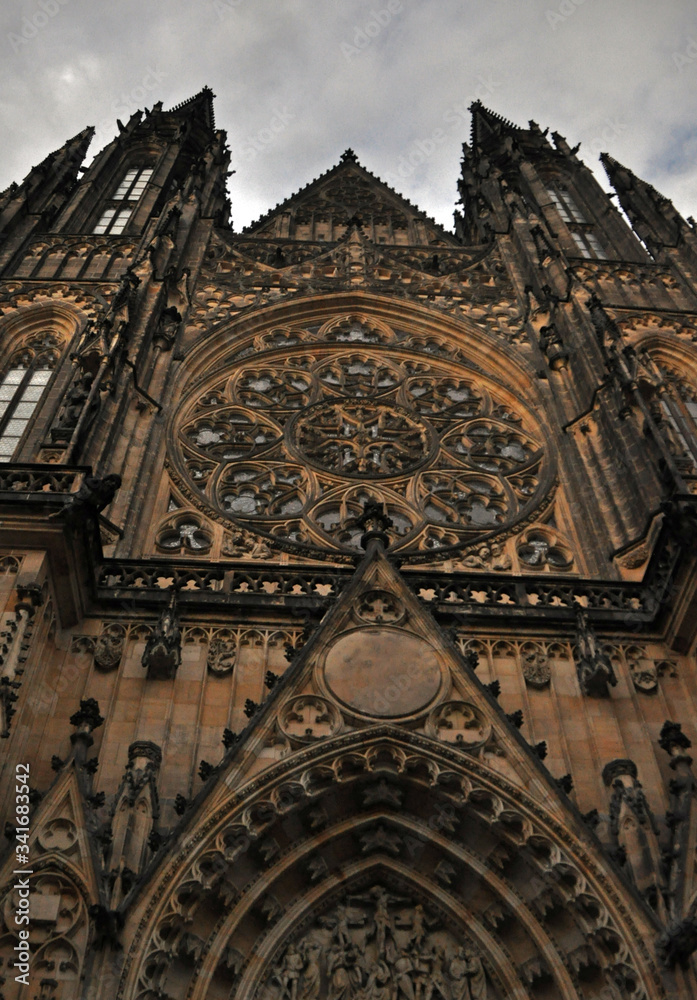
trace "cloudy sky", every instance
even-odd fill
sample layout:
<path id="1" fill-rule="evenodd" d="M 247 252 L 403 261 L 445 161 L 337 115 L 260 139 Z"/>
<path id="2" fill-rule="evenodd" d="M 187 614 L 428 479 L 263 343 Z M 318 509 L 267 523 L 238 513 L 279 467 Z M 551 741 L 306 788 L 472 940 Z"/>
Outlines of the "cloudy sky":
<path id="1" fill-rule="evenodd" d="M 672 198 L 684 215 L 697 214 L 697 6 L 693 0 L 111 0 L 9 0 L 0 10 L 0 62 L 1 190 L 86 124 L 98 127 L 91 154 L 115 135 L 115 120 L 160 100 L 170 107 L 208 85 L 214 90 L 217 124 L 228 132 L 235 174 L 230 180 L 234 226 L 239 229 L 335 163 L 346 146 L 352 146 L 363 163 L 450 229 L 462 143 L 469 135 L 468 105 L 477 98 L 503 116 L 524 125 L 531 118 L 564 134 L 594 168 L 600 151 L 608 151 Z"/>

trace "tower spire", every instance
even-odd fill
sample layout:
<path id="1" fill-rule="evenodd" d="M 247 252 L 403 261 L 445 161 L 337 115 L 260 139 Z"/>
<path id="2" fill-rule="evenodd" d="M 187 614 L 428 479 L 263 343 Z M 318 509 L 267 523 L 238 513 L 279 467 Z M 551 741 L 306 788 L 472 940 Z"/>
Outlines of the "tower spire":
<path id="1" fill-rule="evenodd" d="M 689 229 L 688 224 L 675 208 L 671 200 L 665 197 L 650 184 L 640 178 L 618 161 L 606 153 L 602 153 L 600 158 L 609 180 L 616 192 L 619 201 L 637 234 L 645 244 L 654 257 L 660 254 L 664 247 L 676 247 Z"/>

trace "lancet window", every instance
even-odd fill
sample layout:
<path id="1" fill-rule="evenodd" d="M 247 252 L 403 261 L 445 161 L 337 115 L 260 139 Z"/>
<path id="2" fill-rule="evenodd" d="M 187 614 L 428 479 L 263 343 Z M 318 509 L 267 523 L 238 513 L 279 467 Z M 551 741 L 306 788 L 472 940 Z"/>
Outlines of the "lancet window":
<path id="1" fill-rule="evenodd" d="M 35 336 L 26 346 L 12 357 L 0 380 L 0 461 L 8 461 L 12 459 L 49 382 L 59 356 L 56 339 L 51 334 Z"/>
<path id="2" fill-rule="evenodd" d="M 589 259 L 606 257 L 606 251 L 597 236 L 592 225 L 583 213 L 573 197 L 566 188 L 561 185 L 556 184 L 547 186 L 547 192 L 562 221 L 566 223 L 579 255 Z"/>
<path id="3" fill-rule="evenodd" d="M 669 391 L 663 395 L 661 402 L 661 412 L 662 422 L 667 432 L 668 441 L 675 455 L 688 471 L 697 471 L 697 383 L 685 377 L 674 369 L 664 365 L 659 365 L 659 370 Z"/>
<path id="4" fill-rule="evenodd" d="M 127 170 L 113 195 L 106 205 L 94 230 L 95 234 L 119 235 L 123 232 L 131 216 L 135 206 L 142 196 L 153 173 L 153 168 L 133 167 Z"/>

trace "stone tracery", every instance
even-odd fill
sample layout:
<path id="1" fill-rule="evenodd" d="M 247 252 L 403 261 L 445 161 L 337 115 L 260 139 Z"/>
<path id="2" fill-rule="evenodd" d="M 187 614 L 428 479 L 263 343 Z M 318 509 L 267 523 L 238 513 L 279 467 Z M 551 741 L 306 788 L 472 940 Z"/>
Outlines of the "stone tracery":
<path id="1" fill-rule="evenodd" d="M 359 548 L 361 531 L 355 524 L 365 501 L 381 501 L 394 523 L 395 548 L 406 554 L 459 546 L 511 526 L 538 506 L 550 484 L 551 466 L 544 456 L 542 430 L 533 417 L 496 384 L 454 358 L 441 363 L 437 347 L 389 330 L 362 317 L 346 316 L 309 330 L 281 329 L 255 339 L 256 349 L 237 351 L 234 365 L 223 380 L 219 373 L 188 400 L 178 419 L 177 470 L 200 508 L 254 532 L 305 547 L 343 554 Z M 399 341 L 401 353 L 382 351 L 383 343 Z"/>

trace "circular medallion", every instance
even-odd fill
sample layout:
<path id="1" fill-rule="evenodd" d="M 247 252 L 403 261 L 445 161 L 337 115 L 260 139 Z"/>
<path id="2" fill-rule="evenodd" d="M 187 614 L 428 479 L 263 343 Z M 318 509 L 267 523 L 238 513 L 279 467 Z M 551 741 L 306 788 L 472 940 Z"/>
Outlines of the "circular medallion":
<path id="1" fill-rule="evenodd" d="M 427 457 L 431 448 L 430 433 L 422 422 L 397 407 L 369 402 L 342 401 L 334 403 L 324 403 L 310 408 L 298 419 L 294 429 L 295 443 L 303 458 L 327 471 L 342 475 L 374 478 L 391 477 L 406 473 L 418 467 Z"/>
<path id="2" fill-rule="evenodd" d="M 426 708 L 439 693 L 442 682 L 442 674 L 435 651 L 426 641 L 416 636 L 385 627 L 376 627 L 356 630 L 342 636 L 331 645 L 327 654 L 324 669 L 326 683 L 333 694 L 343 703 L 360 714 L 380 718 L 396 718 L 414 714 Z"/>

